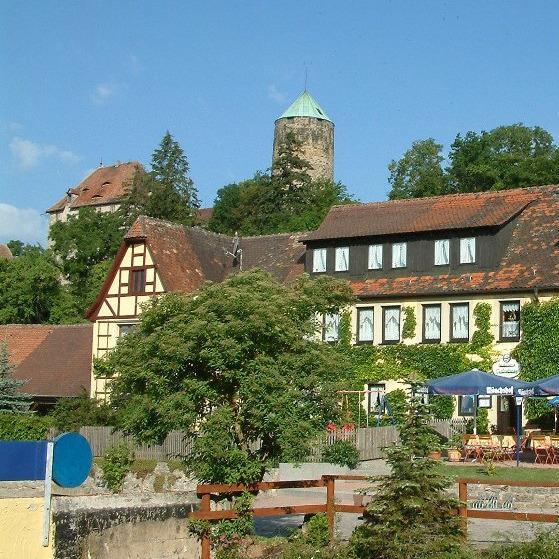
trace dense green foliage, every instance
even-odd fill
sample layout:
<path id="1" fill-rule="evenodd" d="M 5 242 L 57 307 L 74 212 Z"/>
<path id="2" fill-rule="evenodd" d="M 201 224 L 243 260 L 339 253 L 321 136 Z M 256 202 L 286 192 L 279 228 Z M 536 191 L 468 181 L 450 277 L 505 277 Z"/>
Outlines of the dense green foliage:
<path id="1" fill-rule="evenodd" d="M 441 558 L 447 554 L 460 550 L 463 544 L 463 535 L 460 518 L 454 513 L 458 503 L 445 492 L 451 482 L 439 473 L 437 463 L 426 456 L 438 443 L 427 425 L 429 411 L 418 398 L 410 397 L 404 420 L 400 427 L 400 444 L 387 449 L 388 462 L 391 467 L 391 475 L 377 478 L 379 484 L 376 488 L 375 497 L 368 506 L 364 515 L 365 523 L 355 530 L 350 540 L 350 547 L 355 556 L 360 559 L 424 559 Z"/>
<path id="2" fill-rule="evenodd" d="M 529 381 L 548 377 L 558 373 L 557 364 L 559 360 L 559 299 L 555 298 L 545 302 L 534 302 L 526 304 L 522 307 L 521 317 L 522 325 L 522 337 L 520 342 L 513 353 L 515 357 L 521 364 L 521 379 Z M 526 400 L 526 414 L 529 419 L 551 420 L 551 409 L 543 399 L 531 398 Z"/>
<path id="3" fill-rule="evenodd" d="M 402 329 L 402 339 L 413 339 L 415 336 L 417 324 L 417 320 L 415 314 L 414 308 L 410 306 L 406 306 L 402 308 L 403 312 L 404 318 Z"/>
<path id="4" fill-rule="evenodd" d="M 355 469 L 359 462 L 359 451 L 351 441 L 338 440 L 324 449 L 322 453 L 322 461 Z"/>
<path id="5" fill-rule="evenodd" d="M 389 173 L 389 181 L 391 188 L 389 195 L 390 199 L 408 198 L 430 196 L 443 194 L 447 189 L 448 180 L 443 170 L 442 165 L 444 158 L 442 154 L 442 145 L 436 143 L 434 139 L 431 138 L 413 142 L 411 148 L 405 152 L 401 159 L 391 161 L 388 167 Z"/>
<path id="6" fill-rule="evenodd" d="M 21 388 L 25 383 L 25 381 L 13 378 L 13 373 L 15 366 L 10 363 L 8 350 L 6 342 L 0 341 L 0 413 L 10 412 L 18 414 L 28 412 L 31 404 L 31 396 L 21 392 Z"/>
<path id="7" fill-rule="evenodd" d="M 107 486 L 111 491 L 116 492 L 121 490 L 127 473 L 131 470 L 132 465 L 134 461 L 134 455 L 126 443 L 121 443 L 110 447 L 106 450 L 105 455 L 101 463 L 102 477 Z"/>
<path id="8" fill-rule="evenodd" d="M 209 224 L 210 229 L 219 233 L 251 235 L 285 232 L 311 230 L 318 227 L 326 214 L 333 205 L 351 201 L 344 185 L 326 180 L 312 180 L 308 172 L 311 167 L 302 157 L 302 143 L 290 132 L 280 150 L 280 154 L 272 171 L 265 173 L 258 173 L 251 179 L 225 186 L 218 191 L 214 206 L 214 211 Z"/>
<path id="9" fill-rule="evenodd" d="M 48 416 L 40 416 L 33 414 L 24 414 L 0 413 L 0 440 L 41 440 L 46 439 L 50 428 L 52 427 L 52 419 Z"/>
<path id="10" fill-rule="evenodd" d="M 448 154 L 449 166 L 443 169 L 444 158 L 441 145 L 430 139 L 414 142 L 401 158 L 389 164 L 391 190 L 388 196 L 392 199 L 430 196 L 440 194 L 486 191 L 555 183 L 559 182 L 559 149 L 550 133 L 539 127 L 527 127 L 520 123 L 507 126 L 501 126 L 489 131 L 476 132 L 470 131 L 463 135 L 457 134 Z"/>
<path id="11" fill-rule="evenodd" d="M 69 217 L 67 222 L 58 221 L 50 229 L 50 238 L 53 243 L 53 251 L 61 265 L 62 271 L 65 278 L 69 283 L 71 295 L 75 298 L 82 317 L 95 298 L 100 288 L 106 272 L 120 244 L 129 221 L 123 211 L 111 212 L 99 212 L 92 208 L 86 207 L 80 209 L 78 213 Z"/>
<path id="12" fill-rule="evenodd" d="M 493 344 L 494 338 L 491 332 L 491 304 L 486 302 L 481 302 L 476 305 L 473 312 L 475 324 L 476 328 L 472 336 L 471 342 L 471 346 L 474 351 L 483 349 Z"/>
<path id="13" fill-rule="evenodd" d="M 69 289 L 61 284 L 60 280 L 62 273 L 51 251 L 27 245 L 22 247 L 20 255 L 12 259 L 0 259 L 0 324 L 19 323 L 64 323 L 78 321 L 80 315 Z"/>
<path id="14" fill-rule="evenodd" d="M 167 130 L 158 148 L 153 151 L 151 163 L 151 170 L 148 174 L 142 170 L 137 172 L 128 188 L 128 195 L 122 206 L 125 214 L 132 218 L 142 215 L 158 218 L 190 225 L 196 222 L 196 212 L 200 205 L 197 191 L 189 174 L 189 164 L 182 147 Z"/>
<path id="15" fill-rule="evenodd" d="M 78 397 L 61 398 L 57 401 L 55 406 L 51 413 L 49 414 L 55 427 L 61 431 L 71 431 L 78 430 L 83 426 L 90 426 L 103 425 L 108 426 L 112 425 L 113 419 L 113 413 L 111 408 L 107 404 L 92 398 L 91 399 L 85 391 Z"/>
<path id="16" fill-rule="evenodd" d="M 353 299 L 346 283 L 328 277 L 313 281 L 305 276 L 292 286 L 285 286 L 262 271 L 239 273 L 219 284 L 205 286 L 194 295 L 167 294 L 151 302 L 142 313 L 139 326 L 121 341 L 105 363 L 102 371 L 119 372 L 112 382 L 112 400 L 119 426 L 147 443 L 161 441 L 170 430 L 178 429 L 197 434 L 194 451 L 189 460 L 190 467 L 199 480 L 225 483 L 260 480 L 271 460 L 299 460 L 306 455 L 310 437 L 338 415 L 336 388 L 343 362 L 335 348 L 315 341 L 316 312 L 334 312 Z"/>

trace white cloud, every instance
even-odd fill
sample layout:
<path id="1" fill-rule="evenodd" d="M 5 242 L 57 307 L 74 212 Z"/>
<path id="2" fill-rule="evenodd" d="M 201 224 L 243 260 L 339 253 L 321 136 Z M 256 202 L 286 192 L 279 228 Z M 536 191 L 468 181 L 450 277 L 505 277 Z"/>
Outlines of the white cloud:
<path id="1" fill-rule="evenodd" d="M 56 158 L 62 162 L 71 164 L 79 161 L 80 157 L 71 151 L 60 148 L 54 145 L 47 145 L 39 144 L 17 136 L 11 140 L 9 146 L 13 156 L 21 169 L 27 170 L 37 166 L 41 159 L 52 157 Z"/>
<path id="2" fill-rule="evenodd" d="M 101 105 L 105 104 L 108 100 L 116 95 L 118 91 L 118 86 L 113 83 L 104 82 L 97 85 L 94 92 L 91 96 L 91 100 L 97 105 Z"/>
<path id="3" fill-rule="evenodd" d="M 27 243 L 32 243 L 39 242 L 46 247 L 47 231 L 47 218 L 36 210 L 31 208 L 20 208 L 4 203 L 0 203 L 0 242 L 6 242 L 13 239 L 20 240 Z"/>
<path id="4" fill-rule="evenodd" d="M 275 102 L 279 104 L 281 104 L 285 103 L 287 98 L 286 94 L 278 90 L 275 84 L 272 84 L 268 86 L 268 98 Z"/>

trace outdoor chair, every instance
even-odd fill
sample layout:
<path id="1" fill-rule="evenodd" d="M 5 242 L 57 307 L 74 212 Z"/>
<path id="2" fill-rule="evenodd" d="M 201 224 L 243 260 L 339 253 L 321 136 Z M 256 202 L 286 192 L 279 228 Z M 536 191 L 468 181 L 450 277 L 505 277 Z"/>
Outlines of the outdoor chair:
<path id="1" fill-rule="evenodd" d="M 541 435 L 533 435 L 531 438 L 531 445 L 535 455 L 534 463 L 543 463 L 547 464 L 553 461 L 553 456 L 550 442 L 549 437 Z"/>
<path id="2" fill-rule="evenodd" d="M 559 437 L 555 436 L 551 436 L 550 439 L 551 454 L 552 458 L 552 463 L 555 464 L 559 463 Z"/>
<path id="3" fill-rule="evenodd" d="M 464 463 L 470 456 L 473 460 L 477 460 L 480 456 L 480 450 L 479 439 L 477 435 L 469 434 L 462 435 L 463 443 L 463 459 Z"/>

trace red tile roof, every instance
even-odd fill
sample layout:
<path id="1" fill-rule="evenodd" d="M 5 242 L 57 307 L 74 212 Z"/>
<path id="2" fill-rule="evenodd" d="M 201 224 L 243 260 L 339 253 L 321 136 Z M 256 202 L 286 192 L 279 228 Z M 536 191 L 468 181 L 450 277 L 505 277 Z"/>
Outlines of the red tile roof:
<path id="1" fill-rule="evenodd" d="M 413 275 L 395 278 L 363 279 L 350 281 L 356 295 L 365 298 L 403 296 L 409 296 L 478 293 L 484 292 L 529 291 L 535 288 L 542 290 L 559 290 L 559 186 L 550 186 L 522 189 L 532 200 L 514 220 L 512 236 L 497 269 L 456 274 L 424 275 Z M 492 193 L 491 199 L 495 200 L 495 195 L 507 198 L 506 192 Z"/>
<path id="2" fill-rule="evenodd" d="M 352 204 L 333 207 L 317 230 L 308 234 L 306 240 L 318 240 L 374 236 L 494 226 L 498 226 L 507 222 L 537 197 L 537 192 L 532 188 L 501 191 L 451 195 L 360 204 Z"/>
<path id="3" fill-rule="evenodd" d="M 91 206 L 108 204 L 120 202 L 126 191 L 126 187 L 132 179 L 137 170 L 143 170 L 142 166 L 139 162 L 133 161 L 134 162 L 121 163 L 96 169 L 77 186 L 69 190 L 67 195 L 48 209 L 46 213 L 51 213 L 63 210 L 65 206 L 75 209 L 86 206 Z"/>
<path id="4" fill-rule="evenodd" d="M 86 315 L 94 319 L 95 313 L 101 303 L 124 253 L 126 244 L 138 240 L 145 240 L 153 256 L 160 277 L 166 291 L 189 293 L 198 289 L 207 281 L 217 282 L 222 281 L 229 275 L 242 270 L 260 268 L 269 272 L 281 281 L 292 281 L 303 271 L 304 246 L 300 241 L 304 233 L 291 233 L 239 238 L 214 233 L 198 227 L 185 227 L 179 224 L 142 216 L 135 222 L 125 236 L 124 243 L 119 252 L 95 302 Z M 232 258 L 232 253 L 236 242 L 241 252 L 237 259 Z"/>
<path id="5" fill-rule="evenodd" d="M 18 325 L 0 325 L 0 342 L 7 342 L 10 363 L 17 365 L 14 374 L 15 378 L 29 381 L 21 388 L 24 392 L 38 396 L 62 397 L 67 396 L 78 396 L 85 389 L 89 395 L 92 354 L 92 324 L 68 325 Z"/>
<path id="6" fill-rule="evenodd" d="M 10 259 L 13 258 L 10 248 L 5 244 L 0 244 L 0 258 Z"/>

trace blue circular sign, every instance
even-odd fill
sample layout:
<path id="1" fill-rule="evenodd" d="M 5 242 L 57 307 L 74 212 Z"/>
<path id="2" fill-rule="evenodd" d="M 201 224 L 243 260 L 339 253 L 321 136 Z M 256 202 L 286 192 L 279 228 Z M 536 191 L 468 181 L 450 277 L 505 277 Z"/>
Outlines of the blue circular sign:
<path id="1" fill-rule="evenodd" d="M 91 469 L 93 461 L 93 456 L 89 443 L 83 436 L 76 432 L 67 432 L 58 436 L 54 439 L 52 476 L 54 481 L 60 486 L 70 488 L 79 486 L 86 480 Z"/>

